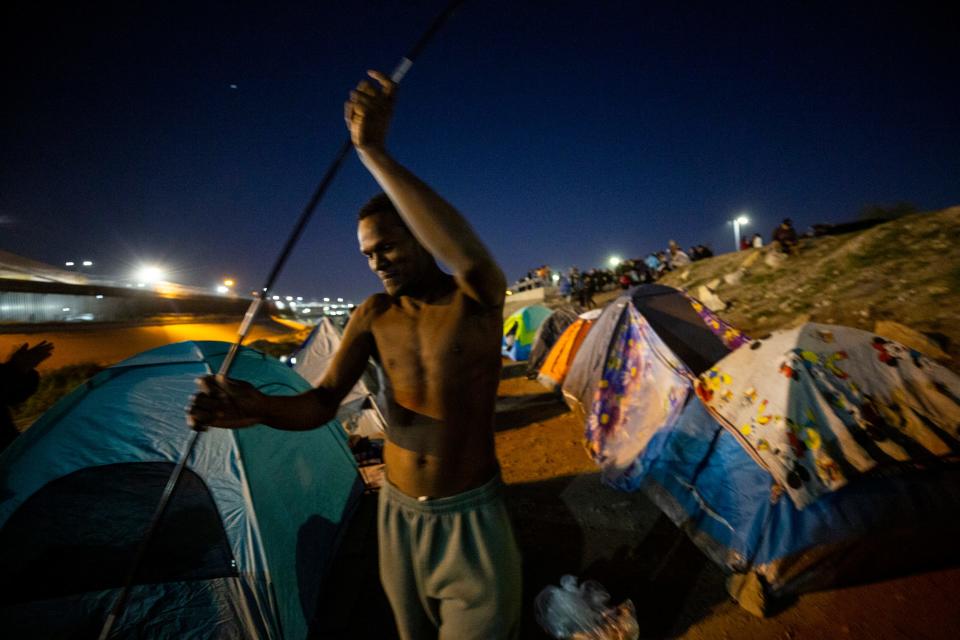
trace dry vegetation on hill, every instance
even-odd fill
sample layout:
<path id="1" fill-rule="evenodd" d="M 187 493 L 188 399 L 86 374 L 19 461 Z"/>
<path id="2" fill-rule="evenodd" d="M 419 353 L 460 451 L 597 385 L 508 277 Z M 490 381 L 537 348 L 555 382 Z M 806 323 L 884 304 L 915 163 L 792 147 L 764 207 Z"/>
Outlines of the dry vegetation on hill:
<path id="1" fill-rule="evenodd" d="M 916 214 L 887 222 L 861 232 L 801 240 L 799 253 L 774 268 L 764 261 L 771 247 L 727 254 L 694 263 L 691 267 L 669 273 L 661 282 L 685 289 L 696 296 L 700 286 L 709 284 L 728 307 L 719 314 L 751 335 L 759 335 L 809 320 L 873 330 L 877 321 L 895 321 L 927 335 L 950 355 L 954 369 L 960 361 L 960 205 L 940 211 Z M 735 284 L 725 283 L 722 277 L 743 268 L 743 277 Z"/>

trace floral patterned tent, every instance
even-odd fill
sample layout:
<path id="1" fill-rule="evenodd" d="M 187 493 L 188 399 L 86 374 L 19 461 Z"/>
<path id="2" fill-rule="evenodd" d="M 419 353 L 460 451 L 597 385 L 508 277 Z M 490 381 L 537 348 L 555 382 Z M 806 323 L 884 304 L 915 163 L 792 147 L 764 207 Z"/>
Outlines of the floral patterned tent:
<path id="1" fill-rule="evenodd" d="M 865 331 L 847 327 L 809 323 L 797 329 L 781 332 L 729 355 L 700 377 L 696 390 L 709 409 L 738 438 L 749 453 L 770 472 L 800 509 L 810 504 L 820 496 L 844 486 L 855 477 L 882 467 L 939 464 L 945 459 L 960 457 L 960 377 L 918 352 Z"/>

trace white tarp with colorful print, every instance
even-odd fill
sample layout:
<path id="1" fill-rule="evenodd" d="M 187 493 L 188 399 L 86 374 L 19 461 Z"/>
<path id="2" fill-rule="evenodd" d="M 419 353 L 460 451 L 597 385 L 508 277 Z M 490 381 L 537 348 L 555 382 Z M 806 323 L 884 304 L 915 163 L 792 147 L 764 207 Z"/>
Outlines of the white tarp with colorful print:
<path id="1" fill-rule="evenodd" d="M 786 491 L 799 509 L 805 507 L 825 493 L 840 488 L 856 476 L 882 466 L 898 464 L 938 464 L 943 458 L 960 456 L 960 377 L 916 351 L 864 331 L 847 327 L 809 323 L 797 329 L 777 333 L 735 351 L 701 376 L 697 386 L 698 395 Z"/>
<path id="2" fill-rule="evenodd" d="M 659 337 L 645 318 L 631 305 L 627 305 L 625 318 L 619 323 L 611 340 L 601 378 L 598 383 L 586 426 L 586 440 L 589 453 L 601 467 L 604 481 L 615 488 L 629 491 L 636 490 L 638 479 L 642 477 L 642 452 L 658 430 L 676 421 L 690 392 L 692 375 Z"/>

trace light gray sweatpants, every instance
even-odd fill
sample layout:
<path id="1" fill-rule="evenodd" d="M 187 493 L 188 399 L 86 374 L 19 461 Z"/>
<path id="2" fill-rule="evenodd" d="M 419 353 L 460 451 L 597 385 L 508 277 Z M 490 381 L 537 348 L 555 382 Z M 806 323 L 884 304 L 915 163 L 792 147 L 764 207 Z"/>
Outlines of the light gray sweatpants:
<path id="1" fill-rule="evenodd" d="M 445 640 L 486 640 L 513 639 L 519 636 L 521 604 L 521 560 L 502 496 L 502 481 L 499 474 L 484 485 L 450 497 L 422 500 L 406 495 L 386 481 L 380 492 L 378 506 L 378 531 L 380 577 L 394 614 L 402 640 L 440 639 Z"/>

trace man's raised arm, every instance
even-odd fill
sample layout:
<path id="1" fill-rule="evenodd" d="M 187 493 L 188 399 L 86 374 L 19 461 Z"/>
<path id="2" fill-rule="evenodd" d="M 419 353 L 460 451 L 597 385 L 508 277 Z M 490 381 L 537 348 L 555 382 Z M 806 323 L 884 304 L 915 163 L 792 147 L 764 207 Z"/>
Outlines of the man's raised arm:
<path id="1" fill-rule="evenodd" d="M 455 278 L 466 293 L 484 305 L 493 306 L 502 304 L 505 295 L 506 283 L 503 273 L 477 235 L 459 212 L 425 183 L 397 162 L 386 150 L 385 141 L 391 115 L 396 85 L 388 78 L 375 70 L 368 74 L 379 83 L 379 88 L 363 80 L 351 94 L 345 106 L 345 117 L 352 140 L 361 160 L 394 204 L 413 235 L 433 256 L 453 269 Z"/>

